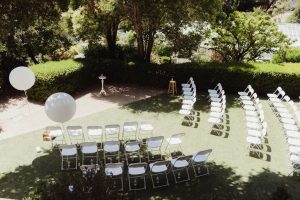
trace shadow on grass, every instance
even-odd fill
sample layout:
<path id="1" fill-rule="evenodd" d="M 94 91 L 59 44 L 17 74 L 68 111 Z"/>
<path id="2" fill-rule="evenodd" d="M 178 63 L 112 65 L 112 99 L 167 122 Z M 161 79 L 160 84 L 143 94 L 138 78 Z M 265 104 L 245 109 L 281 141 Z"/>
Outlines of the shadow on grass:
<path id="1" fill-rule="evenodd" d="M 60 172 L 60 158 L 58 152 L 50 152 L 49 154 L 38 158 L 33 161 L 32 165 L 18 167 L 15 171 L 2 175 L 0 179 L 0 197 L 19 199 L 26 197 L 38 199 L 134 199 L 154 199 L 158 200 L 163 199 L 290 199 L 300 197 L 300 181 L 299 177 L 287 177 L 277 173 L 272 172 L 267 169 L 263 169 L 261 173 L 250 175 L 249 180 L 245 182 L 243 178 L 235 173 L 234 169 L 213 163 L 208 163 L 210 174 L 206 176 L 195 178 L 192 168 L 188 171 L 193 179 L 187 183 L 175 184 L 172 172 L 168 175 L 171 186 L 158 189 L 152 189 L 151 177 L 147 175 L 147 190 L 128 192 L 128 181 L 126 177 L 126 173 L 127 169 L 125 168 L 124 180 L 125 192 L 117 195 L 110 196 L 106 196 L 104 186 L 107 182 L 101 174 L 92 179 L 83 179 L 80 170 L 65 172 Z M 70 184 L 74 185 L 74 193 L 67 192 Z"/>
<path id="2" fill-rule="evenodd" d="M 134 113 L 147 112 L 164 113 L 179 112 L 180 109 L 182 104 L 181 103 L 181 96 L 171 96 L 164 94 L 163 95 L 153 96 L 153 97 L 142 100 L 125 105 L 121 108 L 124 109 L 129 110 Z M 208 113 L 210 110 L 210 103 L 208 102 L 207 95 L 205 94 L 199 94 L 201 95 L 197 95 L 197 100 L 195 104 L 194 105 L 194 110 Z M 231 95 L 227 95 L 226 98 L 226 107 L 228 108 L 235 107 L 239 107 L 238 102 L 237 102 L 235 97 Z"/>

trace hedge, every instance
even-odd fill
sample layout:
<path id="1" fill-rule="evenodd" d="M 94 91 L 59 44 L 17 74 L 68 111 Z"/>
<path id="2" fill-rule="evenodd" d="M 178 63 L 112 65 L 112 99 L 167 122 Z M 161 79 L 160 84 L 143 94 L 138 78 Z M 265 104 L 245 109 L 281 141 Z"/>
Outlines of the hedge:
<path id="1" fill-rule="evenodd" d="M 214 87 L 219 81 L 224 86 L 226 93 L 236 94 L 238 91 L 243 90 L 249 83 L 253 86 L 255 90 L 261 97 L 266 96 L 266 93 L 273 92 L 277 86 L 281 86 L 287 93 L 290 97 L 298 97 L 300 94 L 300 77 L 299 68 L 292 65 L 287 65 L 287 67 L 271 64 L 260 64 L 254 63 L 233 65 L 229 64 L 211 63 L 198 64 L 196 63 L 174 64 L 165 64 L 161 65 L 105 59 L 92 59 L 79 62 L 71 60 L 56 62 L 50 62 L 32 67 L 37 77 L 37 81 L 33 88 L 29 90 L 28 94 L 30 98 L 41 101 L 46 100 L 48 96 L 55 92 L 63 91 L 72 94 L 76 91 L 86 87 L 91 84 L 100 84 L 98 77 L 101 73 L 105 74 L 108 78 L 105 82 L 129 83 L 160 88 L 167 88 L 169 80 L 174 77 L 180 88 L 180 83 L 186 82 L 190 76 L 193 76 L 197 86 L 197 91 L 207 92 L 207 89 Z"/>
<path id="2" fill-rule="evenodd" d="M 85 79 L 81 75 L 84 70 L 83 65 L 79 62 L 70 59 L 68 60 L 56 61 L 52 61 L 41 64 L 35 65 L 31 67 L 36 76 L 36 80 L 35 84 L 32 88 L 28 90 L 28 98 L 40 101 L 44 101 L 52 94 L 56 92 L 61 92 L 74 93 L 80 86 L 80 82 Z"/>

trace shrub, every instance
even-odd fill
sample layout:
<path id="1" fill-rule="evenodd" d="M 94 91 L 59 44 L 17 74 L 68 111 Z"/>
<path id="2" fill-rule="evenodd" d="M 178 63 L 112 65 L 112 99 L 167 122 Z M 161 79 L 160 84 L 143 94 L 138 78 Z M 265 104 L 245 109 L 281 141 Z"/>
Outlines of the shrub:
<path id="1" fill-rule="evenodd" d="M 52 94 L 56 92 L 61 92 L 72 93 L 78 89 L 81 85 L 85 85 L 84 70 L 83 65 L 79 62 L 69 59 L 70 60 L 56 61 L 52 61 L 42 64 L 35 65 L 31 67 L 36 76 L 36 80 L 35 84 L 28 92 L 29 98 L 40 101 L 44 101 Z"/>
<path id="2" fill-rule="evenodd" d="M 284 62 L 284 59 L 280 54 L 276 53 L 272 55 L 272 63 L 279 64 Z"/>
<path id="3" fill-rule="evenodd" d="M 285 62 L 291 62 L 296 63 L 300 62 L 300 48 L 291 48 L 287 50 L 285 54 Z"/>

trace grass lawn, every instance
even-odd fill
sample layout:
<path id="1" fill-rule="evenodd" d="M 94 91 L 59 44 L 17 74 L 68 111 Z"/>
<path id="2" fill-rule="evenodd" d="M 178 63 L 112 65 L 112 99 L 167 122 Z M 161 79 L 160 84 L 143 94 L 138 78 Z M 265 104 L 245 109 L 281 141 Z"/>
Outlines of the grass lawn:
<path id="1" fill-rule="evenodd" d="M 279 186 L 285 187 L 293 199 L 298 199 L 300 195 L 300 178 L 288 176 L 291 171 L 288 153 L 288 148 L 279 121 L 272 112 L 266 100 L 261 100 L 264 107 L 265 117 L 269 127 L 262 158 L 251 157 L 247 148 L 246 137 L 245 117 L 242 109 L 237 103 L 233 96 L 227 96 L 228 101 L 227 105 L 226 122 L 225 128 L 221 137 L 211 133 L 211 127 L 207 121 L 208 117 L 209 106 L 204 95 L 200 95 L 195 105 L 198 115 L 191 127 L 181 125 L 181 118 L 178 113 L 180 106 L 179 98 L 161 95 L 126 105 L 122 107 L 110 109 L 83 118 L 72 120 L 67 124 L 74 125 L 80 125 L 84 127 L 88 125 L 102 125 L 116 123 L 121 124 L 125 121 L 133 121 L 152 120 L 155 127 L 154 135 L 162 135 L 166 138 L 175 133 L 185 132 L 186 136 L 182 146 L 184 154 L 188 155 L 209 148 L 213 149 L 210 159 L 210 175 L 192 180 L 187 184 L 181 184 L 175 185 L 170 175 L 171 186 L 153 191 L 151 182 L 148 179 L 146 191 L 126 193 L 124 199 L 252 199 L 270 199 Z M 0 174 L 0 198 L 22 198 L 35 184 L 39 180 L 50 176 L 54 173 L 66 173 L 60 171 L 60 158 L 58 152 L 50 152 L 36 153 L 35 147 L 40 146 L 48 150 L 50 144 L 42 141 L 42 129 L 34 132 L 5 140 L 0 141 Z M 127 192 L 127 183 L 124 188 Z"/>

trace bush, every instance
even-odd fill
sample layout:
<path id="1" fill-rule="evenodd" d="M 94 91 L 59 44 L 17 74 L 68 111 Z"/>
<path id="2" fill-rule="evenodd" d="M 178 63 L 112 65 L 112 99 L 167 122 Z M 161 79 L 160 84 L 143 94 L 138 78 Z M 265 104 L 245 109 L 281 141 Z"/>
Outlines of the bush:
<path id="1" fill-rule="evenodd" d="M 291 62 L 296 63 L 300 62 L 300 48 L 291 48 L 287 50 L 285 54 L 285 62 Z"/>
<path id="2" fill-rule="evenodd" d="M 36 81 L 34 86 L 28 91 L 28 95 L 30 99 L 41 101 L 45 101 L 50 95 L 56 92 L 61 92 L 72 93 L 76 91 L 81 85 L 85 85 L 84 70 L 83 65 L 79 62 L 69 59 L 70 60 L 56 61 L 52 61 L 41 64 L 35 65 L 31 67 L 36 76 Z"/>
<path id="3" fill-rule="evenodd" d="M 274 54 L 273 53 L 272 59 L 272 63 L 279 64 L 284 62 L 284 58 L 278 53 Z"/>

